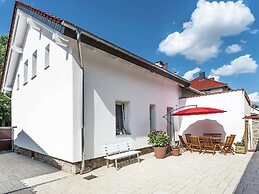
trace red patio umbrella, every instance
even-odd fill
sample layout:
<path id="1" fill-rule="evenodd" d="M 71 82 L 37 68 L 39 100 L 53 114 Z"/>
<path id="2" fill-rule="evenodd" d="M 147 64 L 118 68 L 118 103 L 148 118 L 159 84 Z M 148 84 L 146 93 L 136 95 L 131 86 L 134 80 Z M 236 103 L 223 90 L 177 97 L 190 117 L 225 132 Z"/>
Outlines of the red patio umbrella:
<path id="1" fill-rule="evenodd" d="M 172 116 L 183 116 L 196 115 L 211 114 L 218 113 L 222 113 L 226 112 L 226 111 L 214 108 L 204 107 L 193 107 L 195 108 L 190 108 L 186 109 L 173 113 L 172 112 Z"/>

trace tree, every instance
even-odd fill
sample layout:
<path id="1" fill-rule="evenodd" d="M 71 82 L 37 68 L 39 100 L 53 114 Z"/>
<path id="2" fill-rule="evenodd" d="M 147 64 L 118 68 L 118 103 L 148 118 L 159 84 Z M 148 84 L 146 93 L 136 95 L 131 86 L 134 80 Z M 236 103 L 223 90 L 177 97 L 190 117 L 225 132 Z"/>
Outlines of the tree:
<path id="1" fill-rule="evenodd" d="M 5 96 L 4 94 L 0 93 L 0 126 L 10 126 L 11 124 L 11 103 L 10 96 Z M 1 80 L 2 72 L 2 67 L 4 60 L 6 49 L 8 38 L 8 36 L 7 35 L 4 35 L 0 36 L 0 73 L 0 78 Z"/>

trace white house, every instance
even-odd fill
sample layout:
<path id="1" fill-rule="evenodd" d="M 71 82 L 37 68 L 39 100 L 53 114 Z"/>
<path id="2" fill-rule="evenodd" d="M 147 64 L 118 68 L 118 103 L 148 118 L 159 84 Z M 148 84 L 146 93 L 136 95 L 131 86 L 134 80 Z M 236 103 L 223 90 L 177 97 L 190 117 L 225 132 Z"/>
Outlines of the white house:
<path id="1" fill-rule="evenodd" d="M 76 173 L 82 161 L 86 160 L 88 164 L 98 166 L 92 161 L 99 161 L 103 155 L 101 151 L 101 145 L 130 141 L 136 149 L 140 149 L 144 152 L 150 148 L 147 142 L 147 134 L 153 130 L 166 130 L 172 138 L 173 130 L 163 116 L 172 109 L 182 106 L 193 104 L 204 107 L 205 106 L 226 110 L 226 113 L 221 114 L 174 118 L 174 123 L 177 134 L 185 133 L 195 121 L 216 122 L 216 128 L 206 128 L 204 132 L 210 132 L 218 128 L 227 135 L 232 133 L 237 135 L 237 140 L 241 140 L 244 129 L 244 122 L 243 117 L 250 114 L 249 99 L 243 90 L 229 91 L 219 94 L 204 95 L 200 92 L 190 87 L 190 82 L 167 70 L 167 65 L 161 62 L 152 63 L 94 35 L 64 20 L 51 15 L 20 2 L 16 1 L 10 30 L 7 50 L 0 85 L 2 92 L 12 92 L 12 125 L 17 127 L 14 134 L 16 151 L 52 164 L 72 173 Z M 201 134 L 202 132 L 195 131 L 191 134 Z M 84 163 L 82 162 L 81 169 L 84 169 Z"/>
<path id="2" fill-rule="evenodd" d="M 167 127 L 167 122 L 163 117 L 171 108 L 179 106 L 179 97 L 198 92 L 188 87 L 190 83 L 181 77 L 168 71 L 163 66 L 152 63 L 96 36 L 66 21 L 53 16 L 20 2 L 16 0 L 11 26 L 6 57 L 1 82 L 1 88 L 3 92 L 12 92 L 12 125 L 17 127 L 15 131 L 15 143 L 17 150 L 27 152 L 34 157 L 41 157 L 41 160 L 47 160 L 46 156 L 51 157 L 55 163 L 62 165 L 67 162 L 73 165 L 81 161 L 104 156 L 100 149 L 102 145 L 127 141 L 132 142 L 135 149 L 142 149 L 148 147 L 147 136 L 150 131 L 156 129 L 167 130 L 170 135 L 172 130 Z M 76 172 L 75 168 L 69 171 Z"/>

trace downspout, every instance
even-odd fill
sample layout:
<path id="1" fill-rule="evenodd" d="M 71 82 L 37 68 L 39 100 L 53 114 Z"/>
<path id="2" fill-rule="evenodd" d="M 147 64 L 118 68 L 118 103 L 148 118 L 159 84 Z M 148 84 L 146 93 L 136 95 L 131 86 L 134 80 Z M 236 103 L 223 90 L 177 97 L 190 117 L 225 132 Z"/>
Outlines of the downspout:
<path id="1" fill-rule="evenodd" d="M 82 97 L 81 114 L 81 153 L 82 151 L 81 160 L 81 167 L 80 174 L 83 174 L 85 169 L 85 131 L 84 114 L 84 79 L 85 71 L 84 73 L 84 68 L 82 52 L 81 45 L 81 30 L 77 28 L 76 30 L 77 38 L 78 55 L 79 59 L 79 64 L 78 64 L 81 70 L 82 75 L 81 80 L 81 93 Z"/>

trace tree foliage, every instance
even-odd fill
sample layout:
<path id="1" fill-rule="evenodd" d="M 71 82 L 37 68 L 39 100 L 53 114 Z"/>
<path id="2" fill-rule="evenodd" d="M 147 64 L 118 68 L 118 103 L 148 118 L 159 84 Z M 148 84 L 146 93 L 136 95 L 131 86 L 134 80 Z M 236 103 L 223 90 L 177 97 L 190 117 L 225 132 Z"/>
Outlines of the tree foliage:
<path id="1" fill-rule="evenodd" d="M 11 102 L 10 97 L 5 96 L 4 94 L 0 93 L 0 126 L 6 126 L 11 125 Z M 0 73 L 1 71 L 0 76 L 1 79 L 2 71 L 2 67 L 4 60 L 6 49 L 8 38 L 8 36 L 7 35 L 4 35 L 0 36 Z"/>

